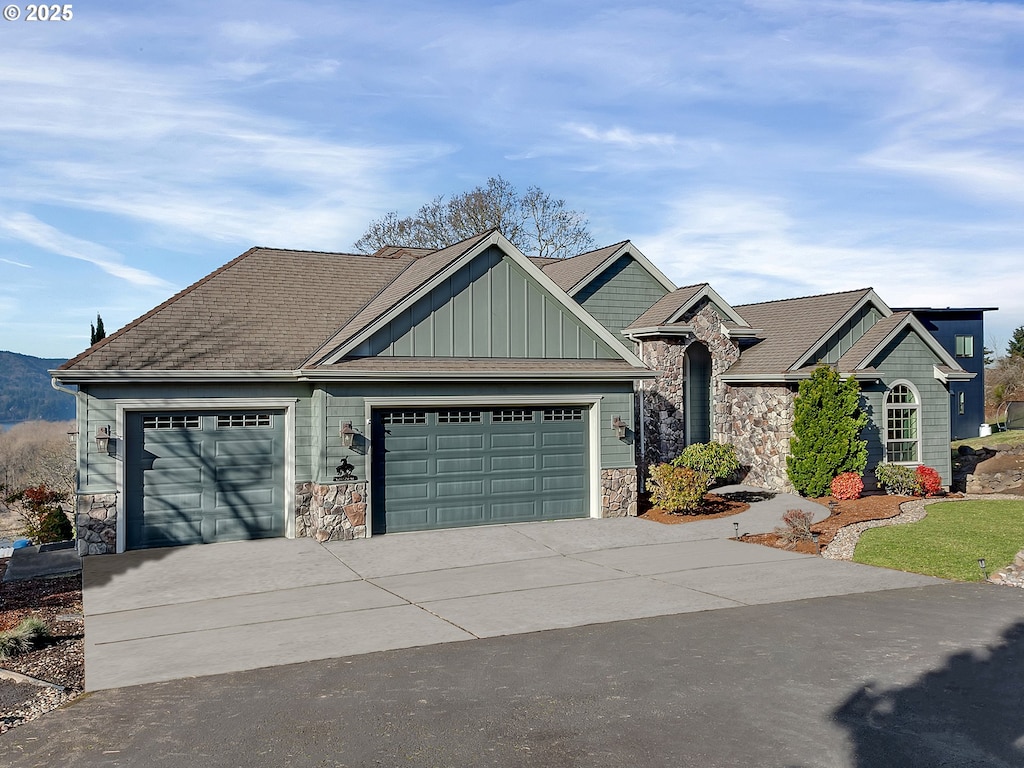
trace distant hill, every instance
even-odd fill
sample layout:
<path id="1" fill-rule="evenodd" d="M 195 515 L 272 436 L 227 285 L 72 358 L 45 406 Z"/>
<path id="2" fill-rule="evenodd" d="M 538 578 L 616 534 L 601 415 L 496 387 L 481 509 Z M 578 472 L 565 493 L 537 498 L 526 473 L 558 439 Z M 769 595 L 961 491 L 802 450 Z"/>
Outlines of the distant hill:
<path id="1" fill-rule="evenodd" d="M 75 418 L 75 399 L 69 395 L 52 389 L 47 371 L 64 363 L 65 359 L 44 359 L 0 350 L 0 423 L 12 423 L 29 420 L 62 421 Z"/>

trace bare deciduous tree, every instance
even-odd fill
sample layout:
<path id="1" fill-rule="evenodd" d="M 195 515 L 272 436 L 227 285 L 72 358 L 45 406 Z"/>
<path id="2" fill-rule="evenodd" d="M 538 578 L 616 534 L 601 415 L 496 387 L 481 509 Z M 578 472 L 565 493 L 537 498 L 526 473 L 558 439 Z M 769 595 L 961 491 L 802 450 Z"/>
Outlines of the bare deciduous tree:
<path id="1" fill-rule="evenodd" d="M 363 236 L 353 246 L 361 253 L 370 253 L 389 245 L 439 249 L 493 228 L 497 229 L 524 253 L 551 258 L 567 258 L 593 247 L 593 240 L 588 230 L 588 221 L 583 213 L 565 208 L 565 200 L 553 198 L 537 187 L 531 186 L 521 196 L 512 184 L 499 176 L 489 178 L 486 184 L 446 199 L 441 195 L 422 206 L 415 215 L 402 218 L 395 211 L 371 222 Z"/>

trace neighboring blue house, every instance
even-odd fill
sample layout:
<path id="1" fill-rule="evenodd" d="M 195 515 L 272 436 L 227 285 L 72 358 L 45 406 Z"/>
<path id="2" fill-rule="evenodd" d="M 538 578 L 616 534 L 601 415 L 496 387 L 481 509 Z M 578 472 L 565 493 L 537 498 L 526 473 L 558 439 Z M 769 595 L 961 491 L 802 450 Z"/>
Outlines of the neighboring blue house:
<path id="1" fill-rule="evenodd" d="M 979 426 L 985 422 L 984 347 L 984 312 L 995 311 L 996 307 L 978 308 L 905 308 L 914 313 L 925 327 L 948 352 L 954 356 L 958 364 L 967 371 L 976 374 L 974 379 L 950 382 L 951 419 L 951 440 L 958 440 L 979 436 Z"/>

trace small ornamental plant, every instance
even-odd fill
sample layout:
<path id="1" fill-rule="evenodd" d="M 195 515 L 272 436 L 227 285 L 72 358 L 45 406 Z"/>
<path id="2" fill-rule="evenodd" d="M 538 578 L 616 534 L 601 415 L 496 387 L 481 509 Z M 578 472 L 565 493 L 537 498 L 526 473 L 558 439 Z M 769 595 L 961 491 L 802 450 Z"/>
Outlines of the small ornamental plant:
<path id="1" fill-rule="evenodd" d="M 709 487 L 717 481 L 721 482 L 729 479 L 741 468 L 734 446 L 730 444 L 712 441 L 707 443 L 695 443 L 686 447 L 679 456 L 672 460 L 671 464 L 676 467 L 684 467 L 697 471 L 707 473 L 709 478 Z"/>
<path id="2" fill-rule="evenodd" d="M 922 465 L 918 465 L 915 471 L 918 480 L 922 491 L 924 495 L 929 497 L 935 495 L 941 491 L 941 479 L 939 474 L 935 469 Z"/>
<path id="3" fill-rule="evenodd" d="M 699 510 L 711 479 L 708 473 L 684 467 L 677 467 L 664 463 L 650 467 L 650 475 L 646 484 L 653 505 L 671 513 L 695 514 Z"/>
<path id="4" fill-rule="evenodd" d="M 878 483 L 888 495 L 907 496 L 920 496 L 923 491 L 920 479 L 913 468 L 905 465 L 883 462 L 878 464 L 875 470 L 875 476 Z"/>
<path id="5" fill-rule="evenodd" d="M 836 499 L 841 500 L 852 500 L 860 498 L 864 488 L 864 484 L 860 475 L 854 472 L 845 472 L 833 479 L 830 486 L 831 496 Z"/>

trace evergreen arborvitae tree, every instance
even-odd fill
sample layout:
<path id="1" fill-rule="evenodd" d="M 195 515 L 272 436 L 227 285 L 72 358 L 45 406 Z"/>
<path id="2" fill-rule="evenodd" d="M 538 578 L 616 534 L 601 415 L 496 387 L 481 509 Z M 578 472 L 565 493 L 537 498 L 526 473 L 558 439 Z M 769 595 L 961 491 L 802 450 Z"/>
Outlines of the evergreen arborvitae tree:
<path id="1" fill-rule="evenodd" d="M 818 366 L 810 378 L 801 382 L 795 402 L 793 431 L 787 463 L 788 476 L 797 492 L 808 497 L 823 497 L 829 490 L 832 479 L 844 472 L 850 471 L 862 474 L 867 464 L 867 441 L 860 439 L 860 433 L 867 423 L 867 417 L 860 409 L 860 387 L 853 377 L 843 380 L 835 369 L 825 364 Z"/>
<path id="2" fill-rule="evenodd" d="M 90 326 L 91 330 L 91 337 L 90 346 L 94 345 L 99 341 L 106 337 L 103 321 L 99 313 L 98 312 L 95 325 L 91 324 Z"/>
<path id="3" fill-rule="evenodd" d="M 1007 356 L 1012 358 L 1015 357 L 1024 357 L 1024 326 L 1019 326 L 1013 333 L 1007 347 Z"/>

